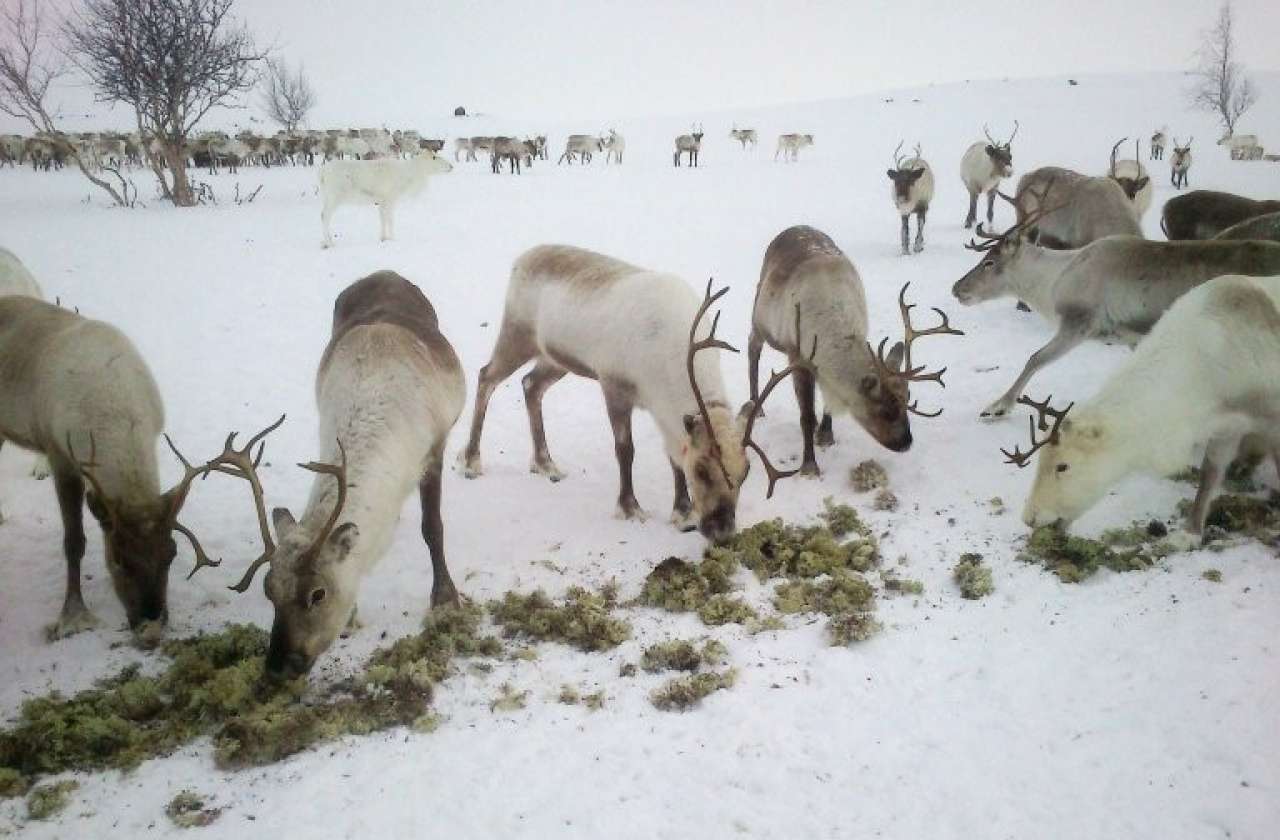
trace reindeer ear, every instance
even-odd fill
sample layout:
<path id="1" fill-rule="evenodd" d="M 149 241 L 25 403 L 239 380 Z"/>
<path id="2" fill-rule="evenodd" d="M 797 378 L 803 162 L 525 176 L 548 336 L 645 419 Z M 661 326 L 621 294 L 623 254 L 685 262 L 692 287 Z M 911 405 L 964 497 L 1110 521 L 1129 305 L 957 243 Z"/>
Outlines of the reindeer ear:
<path id="1" fill-rule="evenodd" d="M 741 407 L 736 417 L 736 424 L 737 430 L 740 434 L 745 432 L 746 424 L 756 405 L 755 401 L 751 400 L 747 400 Z"/>
<path id="2" fill-rule="evenodd" d="M 886 172 L 887 176 L 892 180 L 896 181 L 897 171 L 893 169 L 888 169 Z"/>
<path id="3" fill-rule="evenodd" d="M 1150 177 L 1140 177 L 1135 183 L 1136 191 L 1140 191 L 1146 187 L 1150 180 Z"/>
<path id="4" fill-rule="evenodd" d="M 272 520 L 278 538 L 282 540 L 286 539 L 288 535 L 297 524 L 295 519 L 288 509 L 281 507 L 277 507 L 272 510 Z"/>
<path id="5" fill-rule="evenodd" d="M 902 365 L 904 350 L 904 346 L 902 342 L 897 342 L 892 348 L 886 360 L 888 367 L 893 370 L 900 370 Z"/>
<path id="6" fill-rule="evenodd" d="M 687 434 L 693 435 L 698 424 L 696 415 L 690 414 L 685 414 L 682 419 L 684 428 Z"/>

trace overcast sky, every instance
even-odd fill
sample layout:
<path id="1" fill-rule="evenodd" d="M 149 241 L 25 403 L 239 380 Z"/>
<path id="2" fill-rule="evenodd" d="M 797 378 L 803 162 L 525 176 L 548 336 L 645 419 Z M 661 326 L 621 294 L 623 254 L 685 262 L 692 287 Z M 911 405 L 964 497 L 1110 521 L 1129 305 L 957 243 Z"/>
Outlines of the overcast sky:
<path id="1" fill-rule="evenodd" d="M 681 2 L 658 0 L 237 0 L 236 10 L 263 42 L 275 44 L 278 57 L 305 65 L 320 99 L 311 125 L 407 125 L 463 104 L 471 111 L 548 120 L 606 120 L 653 113 L 678 113 L 844 96 L 889 88 L 969 79 L 1185 69 L 1191 59 L 1199 32 L 1211 23 L 1218 5 L 1211 0 L 892 0 Z M 1280 4 L 1275 0 L 1235 0 L 1240 59 L 1256 70 L 1280 70 Z"/>

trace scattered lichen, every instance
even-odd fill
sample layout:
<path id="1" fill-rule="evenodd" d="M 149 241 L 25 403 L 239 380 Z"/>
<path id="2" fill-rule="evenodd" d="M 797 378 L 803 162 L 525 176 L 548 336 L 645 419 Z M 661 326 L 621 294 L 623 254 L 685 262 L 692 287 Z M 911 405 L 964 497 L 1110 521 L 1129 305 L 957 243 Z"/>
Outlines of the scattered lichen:
<path id="1" fill-rule="evenodd" d="M 640 665 L 646 672 L 655 673 L 663 671 L 674 670 L 694 672 L 705 666 L 714 667 L 724 664 L 728 657 L 727 649 L 719 641 L 712 639 L 704 643 L 700 648 L 686 640 L 676 640 L 654 644 L 646 648 L 643 652 Z"/>
<path id="2" fill-rule="evenodd" d="M 881 489 L 874 498 L 873 504 L 873 508 L 878 511 L 896 511 L 899 505 L 899 501 L 896 495 L 891 491 L 887 489 Z"/>
<path id="3" fill-rule="evenodd" d="M 168 804 L 165 809 L 165 813 L 174 824 L 181 828 L 191 828 L 208 826 L 220 816 L 222 808 L 209 808 L 203 797 L 189 790 L 184 790 L 176 795 Z"/>
<path id="4" fill-rule="evenodd" d="M 758 618 L 758 613 L 755 609 L 740 598 L 722 594 L 717 594 L 710 597 L 697 611 L 700 619 L 708 626 L 718 626 L 730 623 L 741 624 L 745 625 Z"/>
<path id="5" fill-rule="evenodd" d="M 732 588 L 732 578 L 738 567 L 738 562 L 731 553 L 712 547 L 700 563 L 693 564 L 676 557 L 669 557 L 658 564 L 646 578 L 638 602 L 644 605 L 675 612 L 699 610 L 707 604 L 712 597 L 730 592 Z"/>
<path id="6" fill-rule="evenodd" d="M 597 711 L 604 707 L 605 694 L 601 691 L 585 694 L 580 693 L 578 689 L 568 684 L 563 684 L 558 698 L 559 702 L 566 705 L 581 705 L 591 711 Z"/>
<path id="7" fill-rule="evenodd" d="M 1202 578 L 1210 582 L 1217 583 L 1221 583 L 1223 578 L 1221 570 L 1214 568 L 1210 568 L 1202 571 Z"/>
<path id="8" fill-rule="evenodd" d="M 588 652 L 611 649 L 631 637 L 631 625 L 626 621 L 615 617 L 610 613 L 617 605 L 615 589 L 595 593 L 576 586 L 569 589 L 562 603 L 557 605 L 540 589 L 527 595 L 508 592 L 501 601 L 490 602 L 489 609 L 495 622 L 503 627 L 505 636 L 531 638 L 540 641 L 557 641 Z"/>
<path id="9" fill-rule="evenodd" d="M 79 787 L 79 783 L 73 780 L 65 780 L 59 782 L 35 786 L 28 795 L 26 802 L 28 818 L 32 820 L 46 820 L 60 812 L 70 803 L 70 794 Z"/>
<path id="10" fill-rule="evenodd" d="M 887 474 L 883 467 L 876 461 L 868 458 L 851 469 L 850 480 L 853 487 L 857 492 L 866 492 L 886 486 L 888 482 Z"/>
<path id="11" fill-rule="evenodd" d="M 30 785 L 29 780 L 16 770 L 6 767 L 0 767 L 0 799 L 11 798 L 25 795 Z"/>
<path id="12" fill-rule="evenodd" d="M 1007 512 L 1007 509 L 1004 501 L 1002 497 L 996 496 L 987 501 L 991 511 L 991 515 L 996 516 L 1000 516 Z"/>
<path id="13" fill-rule="evenodd" d="M 1280 535 L 1280 493 L 1273 492 L 1267 499 L 1238 495 L 1224 495 L 1215 500 L 1206 519 L 1205 529 L 1219 529 L 1228 533 L 1237 533 L 1263 541 L 1270 541 Z"/>
<path id="14" fill-rule="evenodd" d="M 827 626 L 828 637 L 834 646 L 868 638 L 881 627 L 872 614 L 874 607 L 874 589 L 862 575 L 851 571 L 838 569 L 828 576 L 817 580 L 787 580 L 777 586 L 774 596 L 774 606 L 780 613 L 791 614 L 803 612 L 815 612 L 827 615 L 830 619 Z"/>
<path id="15" fill-rule="evenodd" d="M 1034 529 L 1020 558 L 1026 561 L 1040 563 L 1064 582 L 1077 583 L 1093 575 L 1102 567 L 1118 572 L 1134 571 L 1150 568 L 1156 560 L 1170 552 L 1168 543 L 1154 542 L 1149 525 L 1133 526 L 1129 529 L 1113 529 L 1105 534 L 1102 541 L 1069 535 L 1061 527 L 1049 525 Z"/>
<path id="16" fill-rule="evenodd" d="M 650 698 L 655 707 L 664 711 L 683 711 L 696 707 L 705 697 L 718 690 L 730 688 L 736 682 L 737 672 L 733 668 L 722 672 L 708 671 L 672 678 L 651 693 Z"/>
<path id="17" fill-rule="evenodd" d="M 831 497 L 827 497 L 824 501 L 824 510 L 819 513 L 819 518 L 825 522 L 832 535 L 836 538 L 840 538 L 852 533 L 856 533 L 865 536 L 869 530 L 853 507 L 835 503 Z"/>
<path id="18" fill-rule="evenodd" d="M 507 712 L 520 710 L 525 708 L 529 694 L 529 691 L 518 691 L 509 683 L 504 682 L 499 688 L 499 693 L 490 703 L 490 712 Z"/>
<path id="19" fill-rule="evenodd" d="M 963 598 L 976 600 L 991 594 L 994 590 L 994 586 L 991 569 L 983 563 L 983 555 L 975 553 L 964 553 L 953 570 L 953 578 L 959 587 Z"/>
<path id="20" fill-rule="evenodd" d="M 916 596 L 922 595 L 924 591 L 924 584 L 916 579 L 902 578 L 891 572 L 881 572 L 881 579 L 885 591 Z"/>
<path id="21" fill-rule="evenodd" d="M 710 549 L 707 554 L 729 556 L 753 571 L 761 582 L 777 577 L 810 578 L 839 571 L 868 571 L 879 562 L 878 543 L 867 527 L 859 520 L 852 530 L 859 536 L 841 543 L 828 527 L 788 525 L 778 518 L 761 522 L 739 532 L 725 545 Z"/>

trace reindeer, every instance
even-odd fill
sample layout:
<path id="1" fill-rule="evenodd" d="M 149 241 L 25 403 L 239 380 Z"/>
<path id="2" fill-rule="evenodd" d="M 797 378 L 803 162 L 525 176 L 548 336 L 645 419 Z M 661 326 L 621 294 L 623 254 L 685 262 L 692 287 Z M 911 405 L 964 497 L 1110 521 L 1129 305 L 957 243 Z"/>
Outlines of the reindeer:
<path id="1" fill-rule="evenodd" d="M 1171 159 L 1171 182 L 1176 189 L 1181 189 L 1188 184 L 1187 176 L 1192 163 L 1191 144 L 1194 138 L 1188 140 L 1186 144 L 1181 144 L 1175 137 L 1173 157 Z"/>
<path id="2" fill-rule="evenodd" d="M 261 485 L 249 447 L 236 451 L 229 440 L 223 458 L 231 467 L 220 470 L 248 481 L 255 504 L 263 550 L 232 588 L 245 593 L 259 568 L 269 565 L 263 588 L 275 611 L 265 668 L 269 674 L 291 678 L 305 674 L 345 628 L 355 626 L 359 584 L 388 550 L 405 499 L 417 486 L 421 504 L 421 531 L 433 564 L 432 607 L 460 602 L 446 564 L 441 506 L 443 455 L 449 434 L 465 404 L 465 379 L 453 347 L 440 331 L 435 310 L 417 286 L 392 271 L 380 271 L 351 284 L 336 299 L 331 337 L 317 369 L 315 390 L 320 419 L 321 460 L 299 465 L 316 474 L 305 510 L 299 521 L 286 508 L 275 508 L 270 517 L 277 539 L 272 539 Z"/>
<path id="3" fill-rule="evenodd" d="M 1016 296 L 1058 327 L 1052 340 L 1032 355 L 1008 392 L 982 411 L 982 417 L 1006 415 L 1035 372 L 1063 356 L 1086 340 L 1115 341 L 1132 347 L 1149 332 L 1163 314 L 1181 295 L 1219 275 L 1235 273 L 1257 276 L 1280 274 L 1280 244 L 1265 242 L 1161 242 L 1121 236 L 1106 237 L 1077 250 L 1050 250 L 1027 241 L 1026 229 L 1035 219 L 996 236 L 978 229 L 981 245 L 972 240 L 966 247 L 983 255 L 980 262 L 953 286 L 953 295 L 963 304 L 970 305 L 1004 296 Z M 1038 211 L 1042 215 L 1055 212 L 1050 208 Z"/>
<path id="4" fill-rule="evenodd" d="M 693 126 L 691 134 L 681 135 L 675 138 L 675 149 L 673 160 L 675 166 L 679 168 L 682 153 L 688 155 L 688 165 L 696 168 L 699 164 L 700 149 L 703 136 L 703 130 L 700 123 Z"/>
<path id="5" fill-rule="evenodd" d="M 107 570 L 137 640 L 146 645 L 157 640 L 167 620 L 167 580 L 177 549 L 172 533 L 177 532 L 189 540 L 196 554 L 196 568 L 217 564 L 208 558 L 194 533 L 177 521 L 193 480 L 211 471 L 211 466 L 192 468 L 169 442 L 185 469 L 184 477 L 169 491 L 161 493 L 155 451 L 164 423 L 163 403 L 150 370 L 130 340 L 115 327 L 27 296 L 0 296 L 0 440 L 45 455 L 49 460 L 63 525 L 67 578 L 63 605 L 57 621 L 47 629 L 50 640 L 63 638 L 98 624 L 82 598 L 80 568 L 85 549 L 82 506 L 86 503 L 104 532 Z"/>
<path id="6" fill-rule="evenodd" d="M 1067 417 L 1072 406 L 1060 411 L 1024 398 L 1019 400 L 1037 410 L 1040 430 L 1049 434 L 1036 441 L 1036 420 L 1031 421 L 1032 449 L 1005 453 L 1009 462 L 1026 467 L 1035 451 L 1040 450 L 1034 483 L 1022 515 L 1027 525 L 1069 524 L 1085 513 L 1117 482 L 1134 471 L 1167 476 L 1189 464 L 1197 447 L 1204 447 L 1199 488 L 1184 522 L 1189 544 L 1199 542 L 1209 510 L 1229 466 L 1246 436 L 1262 443 L 1280 470 L 1280 385 L 1274 373 L 1280 366 L 1280 277 L 1219 276 L 1184 294 L 1168 311 L 1122 367 L 1114 373 L 1094 398 Z"/>
<path id="7" fill-rule="evenodd" d="M 1217 240 L 1265 240 L 1275 242 L 1280 242 L 1280 211 L 1248 219 L 1230 227 L 1213 238 Z"/>
<path id="8" fill-rule="evenodd" d="M 784 156 L 783 160 L 797 161 L 800 149 L 813 145 L 813 134 L 784 134 L 779 136 L 774 160 L 777 161 L 780 154 Z"/>
<path id="9" fill-rule="evenodd" d="M 752 403 L 758 403 L 759 361 L 764 343 L 787 355 L 795 371 L 792 381 L 799 405 L 803 447 L 802 475 L 818 475 L 814 447 L 834 444 L 832 413 L 848 412 L 878 443 L 895 452 L 906 451 L 912 444 L 909 414 L 931 417 L 938 415 L 918 410 L 916 401 L 909 401 L 908 389 L 911 382 L 934 381 L 941 385 L 945 369 L 929 374 L 912 365 L 911 348 L 916 338 L 936 334 L 963 335 L 951 328 L 944 313 L 939 327 L 918 331 L 912 327 L 904 284 L 898 300 L 907 335 L 885 355 L 886 338 L 875 351 L 868 340 L 867 308 L 861 279 L 854 265 L 826 234 L 807 225 L 785 229 L 769 244 L 764 257 L 752 315 L 752 324 L 748 347 L 748 368 Z M 815 387 L 821 390 L 824 409 L 820 427 L 815 412 Z M 808 334 L 803 334 L 799 313 L 805 313 Z"/>
<path id="10" fill-rule="evenodd" d="M 914 212 L 917 217 L 917 234 L 914 246 L 915 253 L 922 252 L 924 244 L 923 232 L 927 213 L 934 193 L 934 178 L 930 167 L 922 157 L 920 144 L 916 145 L 913 156 L 905 159 L 899 153 L 904 142 L 900 142 L 894 152 L 894 167 L 886 171 L 893 185 L 893 199 L 901 220 L 901 242 L 902 254 L 909 255 L 909 217 Z"/>
<path id="11" fill-rule="evenodd" d="M 1169 240 L 1198 240 L 1211 239 L 1233 225 L 1254 217 L 1280 211 L 1280 200 L 1256 200 L 1228 193 L 1204 190 L 1197 190 L 1168 199 L 1162 210 L 1162 228 Z"/>
<path id="12" fill-rule="evenodd" d="M 544 161 L 548 159 L 547 146 L 547 135 L 536 135 L 533 139 L 535 150 L 535 158 L 540 159 Z"/>
<path id="13" fill-rule="evenodd" d="M 1149 160 L 1163 160 L 1164 154 L 1167 142 L 1167 133 L 1168 129 L 1166 125 L 1152 135 Z"/>
<path id="14" fill-rule="evenodd" d="M 1129 199 L 1117 181 L 1109 177 L 1092 177 L 1061 167 L 1042 167 L 1025 174 L 1020 178 L 1013 199 L 1002 192 L 996 193 L 1014 207 L 1017 215 L 1017 224 L 1031 241 L 1044 247 L 1062 250 L 1080 248 L 1106 236 L 1121 235 L 1142 237 L 1142 230 Z M 1040 211 L 1052 206 L 1056 211 L 1047 215 Z"/>
<path id="15" fill-rule="evenodd" d="M 0 246 L 0 297 L 14 295 L 43 299 L 43 292 L 36 280 L 14 253 Z"/>
<path id="16" fill-rule="evenodd" d="M 502 162 L 506 160 L 509 165 L 509 172 L 513 174 L 521 174 L 521 161 L 530 168 L 536 151 L 534 144 L 527 140 L 518 140 L 512 137 L 495 137 L 491 157 L 491 169 L 494 174 L 499 174 Z"/>
<path id="17" fill-rule="evenodd" d="M 607 164 L 615 158 L 618 164 L 622 163 L 623 154 L 626 147 L 626 142 L 624 137 L 611 128 L 606 136 L 602 138 L 602 146 L 607 151 L 606 160 Z"/>
<path id="18" fill-rule="evenodd" d="M 1243 160 L 1251 158 L 1251 150 L 1255 148 L 1261 149 L 1257 135 L 1235 135 L 1229 128 L 1219 140 L 1216 145 L 1228 147 L 1231 160 Z"/>
<path id="19" fill-rule="evenodd" d="M 756 129 L 738 129 L 735 124 L 731 130 L 730 135 L 733 140 L 739 141 L 744 152 L 749 144 L 754 151 L 758 138 Z"/>
<path id="20" fill-rule="evenodd" d="M 1116 162 L 1116 155 L 1119 147 L 1128 138 L 1123 138 L 1113 146 L 1110 157 L 1108 176 L 1119 184 L 1132 205 L 1133 210 L 1139 222 L 1150 206 L 1153 190 L 1148 174 L 1138 158 L 1139 154 L 1138 140 L 1135 140 L 1135 159 Z"/>
<path id="21" fill-rule="evenodd" d="M 584 165 L 590 163 L 594 154 L 604 150 L 604 144 L 600 137 L 592 135 L 573 134 L 567 138 L 564 151 L 558 161 L 558 165 L 567 161 L 572 164 L 576 156 L 580 159 L 580 163 Z"/>
<path id="22" fill-rule="evenodd" d="M 380 240 L 387 241 L 394 237 L 394 208 L 401 199 L 415 195 L 424 190 L 431 174 L 452 172 L 452 165 L 429 150 L 422 150 L 415 158 L 408 160 L 391 159 L 364 161 L 331 161 L 322 165 L 319 176 L 319 184 L 322 201 L 321 217 L 323 232 L 322 247 L 329 248 L 334 244 L 331 232 L 331 216 L 338 207 L 349 204 L 372 204 L 378 207 L 380 219 Z"/>
<path id="23" fill-rule="evenodd" d="M 1001 180 L 1013 174 L 1011 144 L 1020 126 L 1015 119 L 1013 132 L 1007 141 L 1000 143 L 990 136 L 988 128 L 984 125 L 985 144 L 980 140 L 969 147 L 962 158 L 961 167 L 962 180 L 970 196 L 970 204 L 964 228 L 971 228 L 976 223 L 978 198 L 984 191 L 988 196 L 987 223 L 993 222 L 996 192 Z"/>
<path id="24" fill-rule="evenodd" d="M 460 155 L 465 154 L 466 161 L 472 161 L 476 160 L 475 153 L 475 149 L 473 145 L 472 138 L 466 137 L 459 137 L 454 139 L 454 154 L 455 162 L 459 162 Z"/>
<path id="25" fill-rule="evenodd" d="M 684 281 L 673 275 L 649 271 L 592 251 L 561 245 L 542 245 L 525 252 L 514 263 L 501 327 L 490 362 L 480 372 L 470 438 L 462 457 L 466 477 L 481 475 L 480 440 L 489 400 L 497 386 L 531 359 L 536 363 L 522 381 L 534 450 L 529 471 L 559 482 L 564 476 L 548 452 L 541 405 L 547 389 L 571 372 L 600 382 L 614 438 L 620 478 L 618 516 L 642 521 L 646 516 L 635 497 L 632 480 L 633 444 L 630 419 L 635 408 L 647 410 L 657 423 L 672 470 L 675 491 L 671 522 L 683 532 L 697 528 L 709 541 L 720 542 L 734 533 L 738 495 L 748 471 L 746 448 L 754 450 L 766 468 L 770 497 L 777 482 L 795 473 L 776 470 L 751 436 L 754 422 L 772 389 L 795 369 L 774 375 L 758 398 L 733 417 L 717 357 L 700 351 L 713 349 L 737 351 L 715 335 L 719 315 L 707 329 L 703 317 L 728 289 L 712 294 L 710 282 L 701 303 Z"/>

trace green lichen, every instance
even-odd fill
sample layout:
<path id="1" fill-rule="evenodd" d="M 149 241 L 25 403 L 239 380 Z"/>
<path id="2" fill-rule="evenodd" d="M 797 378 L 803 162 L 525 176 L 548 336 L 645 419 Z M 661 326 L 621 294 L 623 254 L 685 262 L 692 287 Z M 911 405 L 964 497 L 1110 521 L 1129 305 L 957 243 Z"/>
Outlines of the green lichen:
<path id="1" fill-rule="evenodd" d="M 29 780 L 14 769 L 6 767 L 0 767 L 0 799 L 11 798 L 25 795 L 30 786 Z"/>
<path id="2" fill-rule="evenodd" d="M 1201 576 L 1204 580 L 1215 583 L 1221 583 L 1223 578 L 1222 573 L 1219 569 L 1214 568 L 1210 568 L 1203 571 Z"/>
<path id="3" fill-rule="evenodd" d="M 1144 534 L 1149 526 L 1134 526 L 1130 529 L 1114 529 L 1106 535 L 1107 542 L 1069 535 L 1059 527 L 1050 525 L 1034 529 L 1020 558 L 1029 562 L 1039 563 L 1059 577 L 1063 582 L 1077 583 L 1093 575 L 1101 568 L 1108 568 L 1120 573 L 1150 568 L 1155 560 L 1169 552 L 1166 544 L 1151 541 L 1152 537 L 1138 537 L 1135 529 L 1141 528 Z"/>
<path id="4" fill-rule="evenodd" d="M 856 492 L 866 492 L 886 486 L 888 482 L 887 474 L 882 466 L 876 460 L 870 459 L 857 464 L 850 472 L 850 481 Z"/>
<path id="5" fill-rule="evenodd" d="M 922 595 L 924 591 L 924 584 L 916 579 L 902 578 L 891 572 L 881 572 L 881 579 L 885 591 L 901 594 L 917 596 Z"/>
<path id="6" fill-rule="evenodd" d="M 839 571 L 868 571 L 880 561 L 877 540 L 860 521 L 854 530 L 859 536 L 841 543 L 829 528 L 821 526 L 800 526 L 784 524 L 780 518 L 761 522 L 736 534 L 727 544 L 708 551 L 729 556 L 753 571 L 761 582 L 777 577 L 811 578 Z"/>
<path id="7" fill-rule="evenodd" d="M 37 786 L 29 792 L 26 802 L 28 819 L 41 821 L 49 819 L 65 809 L 71 800 L 71 793 L 79 787 L 79 783 L 73 780 L 66 780 Z"/>
<path id="8" fill-rule="evenodd" d="M 499 693 L 490 703 L 490 712 L 509 712 L 525 709 L 529 695 L 528 691 L 518 691 L 509 683 L 503 683 L 499 688 Z"/>
<path id="9" fill-rule="evenodd" d="M 1219 529 L 1228 533 L 1237 533 L 1263 541 L 1270 541 L 1280 534 L 1280 494 L 1274 492 L 1266 499 L 1240 495 L 1224 495 L 1215 500 L 1206 519 L 1205 529 Z"/>
<path id="10" fill-rule="evenodd" d="M 720 672 L 708 671 L 672 678 L 651 693 L 650 698 L 655 707 L 664 711 L 685 711 L 695 707 L 707 696 L 716 691 L 730 688 L 736 682 L 737 672 L 733 668 Z"/>
<path id="11" fill-rule="evenodd" d="M 884 511 L 889 512 L 896 511 L 899 505 L 899 501 L 896 495 L 891 491 L 887 489 L 881 489 L 874 498 L 873 503 L 873 508 L 878 511 Z"/>
<path id="12" fill-rule="evenodd" d="M 688 640 L 676 640 L 658 643 L 647 647 L 643 652 L 640 665 L 646 672 L 653 673 L 671 670 L 687 671 L 691 672 L 700 670 L 703 666 L 716 667 L 723 664 L 728 659 L 728 652 L 722 643 L 714 639 L 706 641 L 700 648 Z"/>
<path id="13" fill-rule="evenodd" d="M 677 557 L 669 557 L 659 563 L 647 577 L 638 600 L 640 604 L 675 612 L 684 612 L 702 609 L 715 595 L 724 595 L 732 590 L 732 579 L 738 568 L 737 560 L 732 554 L 717 548 L 710 548 L 700 563 L 694 564 Z"/>
<path id="14" fill-rule="evenodd" d="M 868 534 L 869 530 L 853 507 L 835 503 L 831 497 L 827 497 L 824 501 L 824 510 L 819 514 L 819 518 L 824 522 L 834 537 L 840 538 L 852 533 L 856 533 L 864 536 Z"/>
<path id="15" fill-rule="evenodd" d="M 175 795 L 165 808 L 165 813 L 174 824 L 181 828 L 191 828 L 208 826 L 220 816 L 222 809 L 208 807 L 205 798 L 187 789 Z"/>
<path id="16" fill-rule="evenodd" d="M 722 594 L 717 594 L 711 596 L 697 611 L 699 617 L 703 623 L 709 626 L 718 626 L 730 623 L 746 625 L 759 617 L 755 609 L 740 598 Z"/>
<path id="17" fill-rule="evenodd" d="M 590 711 L 597 711 L 604 707 L 605 699 L 604 693 L 600 691 L 584 694 L 572 685 L 564 684 L 557 699 L 561 703 L 567 705 L 582 705 Z"/>
<path id="18" fill-rule="evenodd" d="M 617 605 L 616 590 L 611 589 L 597 594 L 577 586 L 569 588 L 562 603 L 556 605 L 542 589 L 526 595 L 509 592 L 499 601 L 490 602 L 489 609 L 494 621 L 502 627 L 506 636 L 530 638 L 540 641 L 556 641 L 588 652 L 612 649 L 631 637 L 631 625 L 626 621 L 610 614 Z"/>
<path id="19" fill-rule="evenodd" d="M 852 571 L 836 570 L 827 577 L 816 580 L 789 580 L 777 585 L 774 596 L 774 606 L 780 613 L 789 614 L 815 612 L 827 615 L 830 619 L 827 626 L 828 637 L 834 646 L 868 638 L 881 628 L 872 613 L 874 609 L 874 589 L 862 575 Z"/>
<path id="20" fill-rule="evenodd" d="M 984 564 L 982 555 L 975 553 L 967 553 L 962 555 L 959 561 L 953 570 L 953 578 L 959 587 L 963 597 L 967 599 L 976 600 L 991 594 L 994 590 L 994 586 L 991 569 Z"/>

